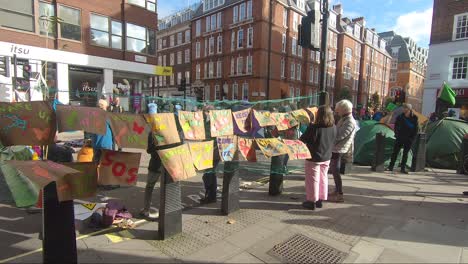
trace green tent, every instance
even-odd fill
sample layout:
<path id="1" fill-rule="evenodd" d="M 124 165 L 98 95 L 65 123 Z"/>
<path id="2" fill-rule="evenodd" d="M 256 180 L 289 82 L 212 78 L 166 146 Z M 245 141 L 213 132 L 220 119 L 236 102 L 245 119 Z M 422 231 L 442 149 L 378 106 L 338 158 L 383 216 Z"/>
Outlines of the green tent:
<path id="1" fill-rule="evenodd" d="M 365 126 L 374 125 L 380 122 L 373 120 L 362 120 L 360 121 L 359 122 L 359 127 L 361 128 Z"/>
<path id="2" fill-rule="evenodd" d="M 426 161 L 428 165 L 435 168 L 448 169 L 457 169 L 459 160 L 459 154 L 461 151 L 461 147 L 464 135 L 468 133 L 468 123 L 462 120 L 446 118 L 436 122 L 429 124 L 426 131 L 427 135 L 426 156 Z"/>
<path id="3" fill-rule="evenodd" d="M 395 141 L 394 132 L 390 127 L 384 124 L 379 123 L 372 125 L 367 125 L 360 128 L 355 137 L 354 144 L 355 142 L 354 151 L 354 163 L 361 165 L 370 166 L 374 163 L 376 146 L 375 143 L 376 133 L 382 133 L 386 135 L 385 144 L 385 166 L 389 165 L 391 159 L 391 155 L 393 151 L 393 146 Z M 411 166 L 412 158 L 412 152 L 410 151 L 408 158 L 407 166 Z M 400 163 L 402 152 L 400 152 L 395 165 L 396 167 Z"/>

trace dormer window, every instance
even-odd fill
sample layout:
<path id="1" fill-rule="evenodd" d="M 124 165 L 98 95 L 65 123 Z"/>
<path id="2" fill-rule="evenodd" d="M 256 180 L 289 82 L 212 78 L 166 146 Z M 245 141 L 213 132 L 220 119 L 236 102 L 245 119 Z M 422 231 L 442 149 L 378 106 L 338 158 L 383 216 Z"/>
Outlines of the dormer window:
<path id="1" fill-rule="evenodd" d="M 305 8 L 305 0 L 296 0 L 296 3 L 299 8 L 299 9 L 304 10 Z"/>
<path id="2" fill-rule="evenodd" d="M 226 0 L 205 0 L 203 3 L 204 12 L 205 12 L 218 7 L 224 5 L 225 1 Z"/>

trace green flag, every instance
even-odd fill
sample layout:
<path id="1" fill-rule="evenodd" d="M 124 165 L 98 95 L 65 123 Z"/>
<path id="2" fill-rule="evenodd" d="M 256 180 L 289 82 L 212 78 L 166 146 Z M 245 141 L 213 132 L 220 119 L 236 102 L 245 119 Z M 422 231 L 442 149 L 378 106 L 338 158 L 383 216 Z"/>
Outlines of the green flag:
<path id="1" fill-rule="evenodd" d="M 456 94 L 453 90 L 448 84 L 444 82 L 444 84 L 439 96 L 440 99 L 449 103 L 452 105 L 455 105 L 456 103 Z"/>
<path id="2" fill-rule="evenodd" d="M 399 106 L 397 106 L 397 105 L 391 102 L 387 105 L 386 110 L 391 112 L 392 111 Z"/>

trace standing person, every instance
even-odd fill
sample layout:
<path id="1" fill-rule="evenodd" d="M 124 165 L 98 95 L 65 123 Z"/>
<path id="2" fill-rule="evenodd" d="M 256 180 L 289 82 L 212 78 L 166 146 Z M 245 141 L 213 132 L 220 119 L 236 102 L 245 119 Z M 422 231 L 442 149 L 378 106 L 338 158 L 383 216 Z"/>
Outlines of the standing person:
<path id="1" fill-rule="evenodd" d="M 205 125 L 205 130 L 206 138 L 210 140 L 214 140 L 213 155 L 213 169 L 205 171 L 203 175 L 203 180 L 205 191 L 205 197 L 200 199 L 200 203 L 203 204 L 215 203 L 217 200 L 217 183 L 216 168 L 220 161 L 220 158 L 216 138 L 211 138 L 210 118 L 209 114 L 210 110 L 215 110 L 213 106 L 208 105 L 204 107 Z"/>
<path id="2" fill-rule="evenodd" d="M 101 154 L 101 150 L 103 149 L 112 150 L 114 146 L 112 131 L 110 125 L 109 121 L 106 120 L 106 131 L 104 135 L 91 134 L 91 138 L 92 142 L 94 156 L 93 159 L 94 162 L 99 162 Z M 104 111 L 108 108 L 108 104 L 106 100 L 102 99 L 101 98 L 98 102 L 98 107 Z"/>
<path id="3" fill-rule="evenodd" d="M 152 132 L 149 132 L 148 138 L 147 153 L 151 155 L 148 167 L 148 173 L 144 197 L 144 206 L 140 213 L 141 216 L 149 218 L 154 219 L 159 217 L 159 212 L 157 211 L 154 213 L 150 213 L 151 206 L 152 196 L 156 182 L 159 180 L 161 174 L 162 162 L 157 152 L 158 150 L 154 141 L 154 136 Z M 148 106 L 148 114 L 157 114 L 157 105 L 151 102 Z"/>
<path id="4" fill-rule="evenodd" d="M 335 192 L 330 195 L 329 201 L 338 202 L 344 202 L 342 184 L 341 169 L 344 165 L 345 160 L 352 162 L 352 158 L 354 141 L 354 137 L 357 130 L 357 124 L 352 114 L 353 104 L 348 100 L 341 100 L 336 105 L 335 110 L 340 119 L 337 125 L 337 135 L 334 144 L 330 168 L 332 172 L 335 184 Z"/>
<path id="5" fill-rule="evenodd" d="M 408 174 L 406 170 L 406 165 L 409 151 L 418 132 L 418 118 L 413 112 L 411 104 L 403 104 L 403 113 L 398 116 L 395 123 L 395 135 L 396 139 L 390 164 L 387 170 L 389 171 L 393 171 L 396 159 L 399 153 L 401 148 L 403 147 L 403 156 L 401 162 L 401 173 Z"/>
<path id="6" fill-rule="evenodd" d="M 302 204 L 305 208 L 313 210 L 316 208 L 322 208 L 322 201 L 327 200 L 328 192 L 328 178 L 327 174 L 332 153 L 332 150 L 336 135 L 336 129 L 332 109 L 328 106 L 320 106 L 317 113 L 316 123 L 311 123 L 304 134 L 301 136 L 300 140 L 306 144 L 313 158 L 305 161 L 305 177 L 306 201 Z"/>
<path id="7" fill-rule="evenodd" d="M 110 112 L 117 113 L 123 113 L 124 111 L 123 107 L 120 104 L 120 99 L 119 97 L 115 97 L 113 101 L 108 108 L 109 113 Z"/>

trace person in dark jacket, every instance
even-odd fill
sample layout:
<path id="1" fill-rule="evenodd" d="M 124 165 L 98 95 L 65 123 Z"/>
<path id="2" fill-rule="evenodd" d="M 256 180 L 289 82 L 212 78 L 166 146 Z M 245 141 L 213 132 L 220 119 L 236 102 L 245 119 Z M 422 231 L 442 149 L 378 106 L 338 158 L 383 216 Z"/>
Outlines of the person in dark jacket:
<path id="1" fill-rule="evenodd" d="M 215 108 L 212 106 L 208 105 L 204 107 L 205 127 L 205 132 L 207 140 L 214 140 L 213 157 L 213 168 L 206 170 L 202 177 L 204 185 L 205 191 L 205 196 L 199 200 L 202 205 L 203 204 L 215 203 L 217 200 L 217 183 L 216 168 L 220 161 L 219 151 L 218 148 L 216 138 L 212 138 L 211 136 L 210 117 L 209 112 Z"/>
<path id="2" fill-rule="evenodd" d="M 395 135 L 396 139 L 392 156 L 388 171 L 393 171 L 396 159 L 402 147 L 403 149 L 403 156 L 401 162 L 401 173 L 408 174 L 406 167 L 408 155 L 409 151 L 418 132 L 418 118 L 413 112 L 411 104 L 403 104 L 403 113 L 397 117 L 395 124 Z"/>
<path id="3" fill-rule="evenodd" d="M 306 201 L 302 204 L 305 208 L 313 210 L 322 207 L 322 201 L 327 200 L 328 196 L 328 171 L 336 136 L 336 130 L 333 112 L 329 106 L 321 106 L 318 110 L 315 124 L 310 124 L 305 133 L 301 136 L 300 140 L 306 144 L 311 154 L 311 159 L 305 161 L 305 175 Z"/>

